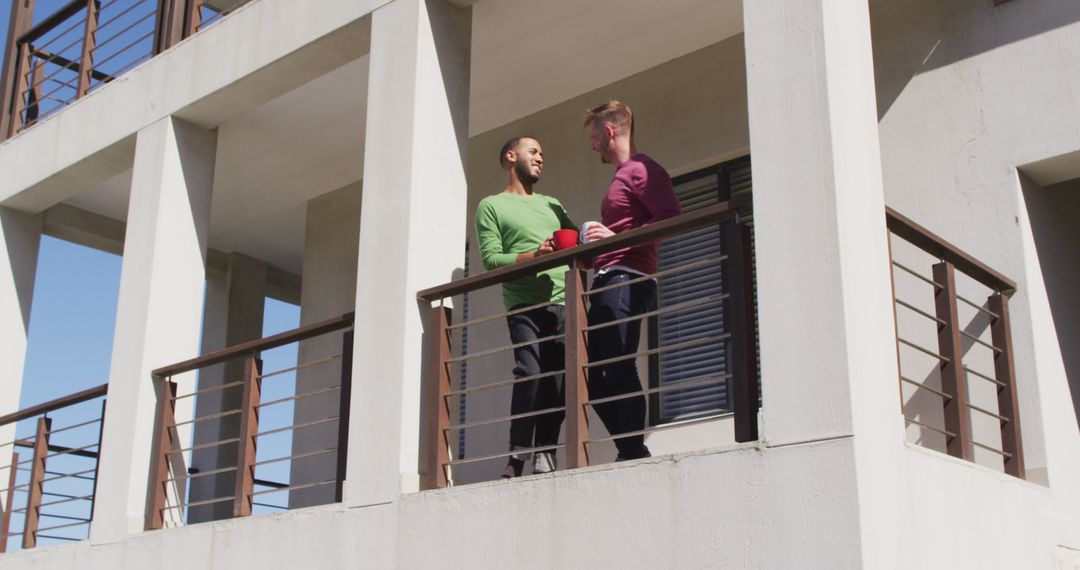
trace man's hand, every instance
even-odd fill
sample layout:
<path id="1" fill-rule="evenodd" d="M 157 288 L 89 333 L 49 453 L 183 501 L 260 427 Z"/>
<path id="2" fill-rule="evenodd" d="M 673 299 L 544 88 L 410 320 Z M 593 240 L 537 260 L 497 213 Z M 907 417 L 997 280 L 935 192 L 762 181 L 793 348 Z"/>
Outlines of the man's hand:
<path id="1" fill-rule="evenodd" d="M 554 243 L 553 238 L 547 238 L 541 243 L 536 251 L 523 253 L 517 255 L 514 261 L 519 263 L 533 259 L 542 255 L 548 254 L 554 252 Z"/>
<path id="2" fill-rule="evenodd" d="M 605 226 L 599 223 L 591 223 L 588 228 L 585 235 L 585 241 L 589 242 L 613 236 L 615 233 Z"/>

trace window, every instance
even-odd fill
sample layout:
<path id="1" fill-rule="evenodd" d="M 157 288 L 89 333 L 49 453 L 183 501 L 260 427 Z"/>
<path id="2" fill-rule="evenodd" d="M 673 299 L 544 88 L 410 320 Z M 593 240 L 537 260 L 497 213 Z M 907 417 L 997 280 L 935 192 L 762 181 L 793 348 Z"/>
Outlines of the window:
<path id="1" fill-rule="evenodd" d="M 750 157 L 743 157 L 674 178 L 673 185 L 685 213 L 752 192 Z M 652 356 L 649 362 L 649 380 L 652 387 L 684 383 L 707 376 L 728 373 L 729 342 L 716 342 Z M 655 394 L 650 397 L 650 425 L 658 424 L 729 412 L 728 383 L 724 382 Z M 716 334 L 717 327 L 727 330 L 721 302 L 694 309 L 665 314 L 649 319 L 647 326 L 649 347 L 668 346 Z M 718 262 L 659 279 L 658 306 L 665 307 L 723 293 L 725 289 L 723 270 Z M 659 254 L 659 271 L 693 262 L 721 258 L 725 250 L 722 233 L 717 226 L 707 226 L 661 242 Z M 742 220 L 752 227 L 752 220 L 745 216 Z"/>

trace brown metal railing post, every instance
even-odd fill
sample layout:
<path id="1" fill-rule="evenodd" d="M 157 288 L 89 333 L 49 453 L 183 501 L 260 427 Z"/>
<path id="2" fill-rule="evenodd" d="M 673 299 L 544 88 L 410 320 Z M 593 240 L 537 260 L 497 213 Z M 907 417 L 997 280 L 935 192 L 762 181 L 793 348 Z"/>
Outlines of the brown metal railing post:
<path id="1" fill-rule="evenodd" d="M 100 5 L 99 0 L 87 0 L 86 13 L 82 50 L 79 66 L 79 74 L 76 98 L 80 98 L 86 95 L 90 90 L 93 67 L 93 53 L 96 43 L 96 34 L 98 26 L 98 14 Z"/>
<path id="2" fill-rule="evenodd" d="M 422 485 L 423 489 L 445 488 L 449 482 L 448 472 L 450 435 L 448 428 L 450 424 L 450 403 L 447 395 L 450 390 L 450 366 L 447 362 L 451 355 L 451 337 L 448 329 L 452 316 L 451 309 L 442 305 L 432 306 L 429 316 L 428 330 L 430 335 L 427 341 L 429 366 L 425 383 L 429 400 L 429 433 L 425 447 L 425 458 L 422 476 Z"/>
<path id="3" fill-rule="evenodd" d="M 206 0 L 186 0 L 186 6 L 185 17 L 184 38 L 189 37 L 200 30 L 202 23 L 202 7 Z"/>
<path id="4" fill-rule="evenodd" d="M 31 28 L 34 8 L 34 0 L 13 0 L 10 13 L 9 25 L 7 33 L 2 70 L 0 74 L 0 106 L 0 141 L 8 138 L 12 133 L 11 129 L 15 99 L 23 92 L 19 87 L 18 76 L 27 72 L 24 68 L 20 69 L 20 64 L 23 58 L 22 46 L 16 41 Z"/>
<path id="5" fill-rule="evenodd" d="M 14 493 L 17 480 L 17 468 L 19 461 L 19 453 L 13 453 L 9 474 L 9 477 L 2 519 L 0 519 L 0 553 L 5 553 L 10 533 L 10 521 L 13 508 Z"/>
<path id="6" fill-rule="evenodd" d="M 252 511 L 257 445 L 256 433 L 258 433 L 261 374 L 262 361 L 253 354 L 245 360 L 243 393 L 240 405 L 240 426 L 238 448 L 236 482 L 233 513 L 234 517 L 250 516 Z"/>
<path id="7" fill-rule="evenodd" d="M 729 385 L 732 389 L 731 403 L 734 412 L 735 438 L 737 442 L 747 442 L 759 440 L 758 423 L 759 395 L 754 320 L 754 304 L 750 228 L 743 223 L 732 223 L 724 226 L 725 243 L 727 248 L 724 270 L 728 294 L 724 301 L 724 313 L 729 322 L 731 335 L 731 377 Z"/>
<path id="8" fill-rule="evenodd" d="M 1006 473 L 1021 478 L 1025 478 L 1025 472 L 1021 428 L 1018 405 L 1015 366 L 1011 336 L 1011 325 L 1008 306 L 1008 298 L 1000 292 L 988 296 L 988 309 L 998 316 L 991 321 L 992 343 L 1001 351 L 995 354 L 995 375 L 997 380 L 1003 384 L 998 386 L 998 413 L 1008 419 L 1000 423 L 1002 450 L 1010 455 L 1004 458 L 1004 469 Z"/>
<path id="9" fill-rule="evenodd" d="M 24 124 L 29 125 L 35 123 L 40 115 L 41 107 L 42 103 L 40 93 L 44 79 L 44 62 L 40 61 L 35 61 L 31 58 L 31 67 L 29 85 L 26 92 L 26 108 L 24 120 Z"/>
<path id="10" fill-rule="evenodd" d="M 40 511 L 44 489 L 44 483 L 48 448 L 49 432 L 51 428 L 51 419 L 44 417 L 38 418 L 31 463 L 31 473 L 28 488 L 28 494 L 23 531 L 22 548 L 28 549 L 36 546 L 37 535 L 41 513 Z"/>
<path id="11" fill-rule="evenodd" d="M 351 403 L 352 356 L 354 335 L 352 330 L 344 332 L 342 342 L 341 383 L 339 393 L 338 435 L 337 450 L 336 454 L 337 472 L 335 494 L 335 500 L 340 503 L 343 499 L 343 490 L 346 473 L 349 442 L 348 434 Z"/>
<path id="12" fill-rule="evenodd" d="M 954 266 L 951 262 L 943 261 L 933 266 L 933 280 L 942 287 L 935 291 L 936 316 L 943 322 L 938 325 L 938 345 L 940 354 L 945 358 L 940 367 L 942 391 L 953 397 L 943 400 L 945 430 L 953 435 L 947 437 L 947 451 L 950 455 L 968 460 L 972 460 L 972 452 L 970 442 L 970 414 L 964 368 L 962 362 L 962 350 L 958 312 L 956 283 Z"/>
<path id="13" fill-rule="evenodd" d="M 157 6 L 154 49 L 154 55 L 160 54 L 179 42 L 183 39 L 186 25 L 185 11 L 187 2 L 183 0 L 157 0 Z"/>
<path id="14" fill-rule="evenodd" d="M 94 510 L 96 506 L 96 493 L 98 486 L 98 477 L 100 470 L 101 460 L 102 442 L 104 430 L 104 424 L 107 400 L 102 402 L 102 404 L 97 442 L 97 447 L 98 451 L 95 460 L 93 480 L 90 502 L 90 519 L 93 520 L 94 514 Z"/>
<path id="15" fill-rule="evenodd" d="M 15 67 L 14 90 L 14 98 L 7 137 L 13 136 L 21 130 L 24 124 L 23 115 L 26 108 L 26 95 L 28 84 L 28 75 L 30 74 L 31 58 L 30 46 L 25 43 L 19 43 L 17 47 L 17 63 Z"/>
<path id="16" fill-rule="evenodd" d="M 565 342 L 565 368 L 566 467 L 570 469 L 589 466 L 588 451 L 586 441 L 589 436 L 588 416 L 586 406 L 588 399 L 587 385 L 588 367 L 588 355 L 586 338 L 587 316 L 585 301 L 585 272 L 578 269 L 576 263 L 565 275 L 565 307 L 564 320 Z"/>
<path id="17" fill-rule="evenodd" d="M 161 529 L 164 525 L 164 511 L 167 506 L 167 490 L 170 468 L 170 454 L 174 446 L 175 419 L 174 414 L 177 389 L 176 383 L 162 378 L 155 381 L 158 399 L 157 404 L 149 485 L 148 501 L 145 526 L 146 530 Z"/>

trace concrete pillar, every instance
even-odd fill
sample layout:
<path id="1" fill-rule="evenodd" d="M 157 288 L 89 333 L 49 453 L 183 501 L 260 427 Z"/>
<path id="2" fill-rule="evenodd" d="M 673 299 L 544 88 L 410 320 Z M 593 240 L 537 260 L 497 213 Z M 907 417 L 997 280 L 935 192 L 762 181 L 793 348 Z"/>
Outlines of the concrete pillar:
<path id="1" fill-rule="evenodd" d="M 466 163 L 471 23 L 471 9 L 455 7 L 442 0 L 395 0 L 373 13 L 365 151 L 363 206 L 361 217 L 349 461 L 345 501 L 353 507 L 394 501 L 400 492 L 418 490 L 423 317 L 428 313 L 416 302 L 416 291 L 450 280 L 461 264 L 461 248 L 466 238 Z"/>
<path id="2" fill-rule="evenodd" d="M 268 268 L 266 262 L 238 253 L 228 253 L 225 274 L 208 276 L 203 318 L 201 350 L 203 354 L 262 337 Z M 189 498 L 192 502 L 233 495 L 235 489 L 235 471 L 192 479 Z M 237 437 L 239 430 L 239 414 L 194 424 L 193 444 L 197 445 Z M 204 394 L 197 397 L 194 417 L 203 417 L 238 409 L 242 392 L 238 387 Z M 237 461 L 235 444 L 201 449 L 194 452 L 190 466 L 202 472 L 234 465 Z M 197 388 L 201 390 L 236 381 L 243 377 L 243 360 L 236 360 L 200 370 Z M 189 523 L 232 517 L 233 505 L 227 501 L 192 508 L 188 514 Z"/>
<path id="3" fill-rule="evenodd" d="M 102 449 L 103 461 L 99 472 L 95 518 L 91 526 L 91 541 L 98 544 L 119 541 L 127 534 L 143 530 L 156 396 L 149 373 L 156 368 L 197 356 L 205 279 L 205 261 L 217 134 L 168 116 L 140 131 L 137 137 L 120 285 Z M 190 383 L 194 378 L 175 378 Z"/>
<path id="4" fill-rule="evenodd" d="M 889 537 L 890 525 L 898 519 L 897 488 L 901 488 L 903 425 L 899 400 L 895 342 L 868 7 L 867 0 L 755 0 L 744 4 L 751 151 L 754 161 L 756 245 L 763 393 L 763 440 L 771 446 L 853 436 L 864 567 L 892 567 L 899 558 L 894 547 L 899 528 Z"/>
<path id="5" fill-rule="evenodd" d="M 32 298 L 35 280 L 40 240 L 43 226 L 42 216 L 27 214 L 0 207 L 0 253 L 3 257 L 0 261 L 0 368 L 0 415 L 11 414 L 19 409 Z M 25 456 L 25 450 L 18 450 L 7 444 L 15 438 L 15 423 L 0 427 L 0 442 L 5 444 L 0 450 L 0 489 L 6 489 L 9 478 L 11 452 L 16 451 Z M 0 501 L 6 500 L 7 495 L 4 491 L 0 496 Z M 5 510 L 11 507 L 3 505 Z"/>
<path id="6" fill-rule="evenodd" d="M 356 183 L 311 200 L 307 208 L 301 299 L 301 326 L 335 317 L 353 310 L 356 299 L 357 262 L 359 242 L 361 201 L 361 183 Z M 301 364 L 326 361 L 300 370 L 296 377 L 296 394 L 305 394 L 339 385 L 342 377 L 341 360 L 326 360 L 342 353 L 344 332 L 339 332 L 311 339 L 300 343 L 297 362 Z M 290 473 L 290 485 L 314 484 L 336 479 L 337 454 L 326 454 L 292 461 Z M 331 448 L 337 444 L 339 426 L 336 421 L 296 430 L 293 435 L 292 454 L 297 455 Z M 302 424 L 339 416 L 339 392 L 328 392 L 296 401 L 294 424 Z M 334 502 L 336 488 L 331 484 L 292 491 L 289 496 L 289 507 L 293 508 Z"/>

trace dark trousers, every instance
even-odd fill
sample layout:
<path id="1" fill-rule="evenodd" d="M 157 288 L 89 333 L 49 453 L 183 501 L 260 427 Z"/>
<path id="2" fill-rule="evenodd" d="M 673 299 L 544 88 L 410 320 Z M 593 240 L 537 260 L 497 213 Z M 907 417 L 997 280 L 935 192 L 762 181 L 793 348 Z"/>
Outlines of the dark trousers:
<path id="1" fill-rule="evenodd" d="M 563 334 L 564 307 L 559 304 L 530 310 L 507 317 L 511 342 L 515 344 L 531 343 L 514 349 L 515 365 L 513 372 L 515 378 L 522 378 L 564 369 L 564 341 L 562 337 L 538 343 L 532 342 L 542 338 Z M 514 415 L 564 406 L 564 373 L 515 384 L 512 390 L 511 411 Z M 565 415 L 564 410 L 550 413 L 510 420 L 510 445 L 515 448 L 526 448 L 556 445 Z"/>
<path id="2" fill-rule="evenodd" d="M 589 326 L 593 326 L 642 314 L 653 309 L 656 301 L 656 286 L 654 281 L 648 280 L 591 294 L 588 315 Z M 588 335 L 589 361 L 596 362 L 632 354 L 638 351 L 642 319 L 632 321 L 591 330 Z M 627 358 L 617 362 L 590 368 L 588 390 L 590 399 L 600 399 L 642 390 L 635 358 Z M 644 395 L 637 395 L 595 405 L 594 409 L 611 435 L 643 430 L 645 426 L 646 402 Z M 626 459 L 640 458 L 647 453 L 643 434 L 614 440 L 620 457 Z M 592 286 L 594 290 L 630 281 L 640 276 L 616 270 L 597 276 Z"/>

